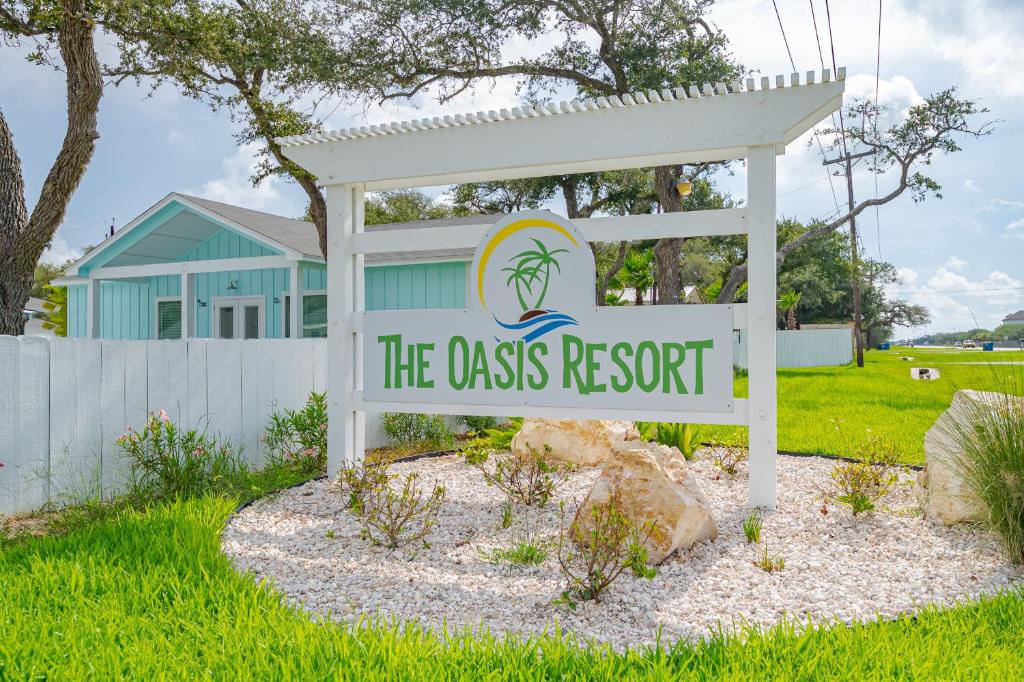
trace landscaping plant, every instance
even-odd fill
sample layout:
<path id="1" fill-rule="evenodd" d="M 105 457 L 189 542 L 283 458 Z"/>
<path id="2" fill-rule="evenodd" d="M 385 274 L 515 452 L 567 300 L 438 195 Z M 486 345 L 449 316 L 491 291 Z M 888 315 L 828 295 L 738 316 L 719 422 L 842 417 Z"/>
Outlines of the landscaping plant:
<path id="1" fill-rule="evenodd" d="M 371 487 L 367 492 L 363 505 L 362 521 L 363 525 L 362 533 L 365 538 L 376 544 L 395 549 L 418 540 L 424 540 L 434 528 L 445 494 L 445 487 L 436 484 L 428 497 L 418 484 L 418 473 L 406 474 L 400 490 L 395 490 L 389 482 L 379 487 Z"/>
<path id="2" fill-rule="evenodd" d="M 547 559 L 550 554 L 552 543 L 543 539 L 537 530 L 536 525 L 530 523 L 529 517 L 526 518 L 525 527 L 513 534 L 512 542 L 506 547 L 498 547 L 481 553 L 482 559 L 490 563 L 503 564 L 510 566 L 540 565 Z"/>
<path id="3" fill-rule="evenodd" d="M 767 573 L 782 571 L 785 567 L 785 562 L 784 557 L 772 555 L 769 551 L 767 540 L 763 545 L 763 550 L 753 564 Z"/>
<path id="4" fill-rule="evenodd" d="M 839 502 L 849 507 L 854 516 L 875 510 L 877 502 L 887 495 L 899 479 L 895 469 L 898 458 L 895 445 L 889 440 L 879 435 L 870 433 L 857 445 L 851 445 L 842 430 L 842 423 L 838 420 L 832 420 L 843 442 L 845 451 L 852 461 L 836 465 L 830 475 L 830 487 L 823 494 L 823 512 L 827 512 L 827 505 L 831 502 Z"/>
<path id="5" fill-rule="evenodd" d="M 760 510 L 754 508 L 745 519 L 742 525 L 747 544 L 756 544 L 760 542 L 762 528 L 763 526 L 763 517 Z"/>
<path id="6" fill-rule="evenodd" d="M 565 589 L 555 603 L 564 604 L 574 611 L 579 601 L 596 600 L 628 569 L 638 578 L 653 579 L 657 573 L 656 569 L 647 565 L 648 553 L 645 544 L 656 528 L 653 522 L 639 526 L 623 512 L 618 495 L 614 494 L 607 503 L 590 505 L 590 518 L 583 525 L 574 520 L 567 527 L 565 521 L 565 503 L 561 505 L 562 518 L 557 555 L 560 569 L 566 581 Z"/>
<path id="7" fill-rule="evenodd" d="M 736 476 L 740 465 L 748 461 L 749 457 L 749 449 L 743 446 L 726 443 L 715 440 L 711 442 L 712 458 L 712 463 L 723 472 L 732 477 Z"/>
<path id="8" fill-rule="evenodd" d="M 388 472 L 388 462 L 364 460 L 349 466 L 342 467 L 339 473 L 338 484 L 341 491 L 348 495 L 347 508 L 359 516 L 363 515 L 368 499 L 379 496 L 381 490 L 387 486 L 391 477 Z"/>
<path id="9" fill-rule="evenodd" d="M 513 519 L 513 505 L 510 499 L 501 505 L 501 514 L 499 524 L 499 528 L 503 530 L 508 528 L 512 525 Z"/>
<path id="10" fill-rule="evenodd" d="M 327 457 L 327 410 L 325 393 L 311 392 L 304 407 L 298 410 L 287 409 L 282 412 L 275 412 L 271 417 L 263 439 L 268 452 L 268 462 L 274 465 L 290 466 L 307 473 L 320 473 L 325 469 Z"/>
<path id="11" fill-rule="evenodd" d="M 488 446 L 492 449 L 497 450 L 510 450 L 512 438 L 522 429 L 523 417 L 509 418 L 505 423 L 492 428 L 484 429 L 483 433 Z"/>
<path id="12" fill-rule="evenodd" d="M 496 429 L 501 425 L 502 421 L 500 418 L 492 416 L 483 416 L 463 415 L 458 417 L 458 421 L 466 427 L 468 431 L 480 435 L 484 434 L 490 429 Z"/>
<path id="13" fill-rule="evenodd" d="M 137 500 L 146 500 L 198 495 L 208 491 L 229 492 L 236 488 L 240 480 L 244 480 L 249 472 L 245 464 L 228 442 L 220 441 L 197 430 L 183 430 L 171 420 L 165 411 L 148 415 L 146 425 L 138 432 L 130 427 L 116 440 L 129 464 L 128 482 L 128 496 Z"/>
<path id="14" fill-rule="evenodd" d="M 954 469 L 972 496 L 978 500 L 984 513 L 986 523 L 1002 541 L 1012 561 L 1024 565 L 1024 399 L 1013 395 L 998 394 L 991 402 L 978 401 L 946 423 L 943 428 L 957 446 L 954 450 L 952 461 Z"/>
<path id="15" fill-rule="evenodd" d="M 679 449 L 686 460 L 691 460 L 701 444 L 701 432 L 695 425 L 684 423 L 646 422 L 636 422 L 637 429 L 640 435 L 644 440 L 656 442 Z"/>
<path id="16" fill-rule="evenodd" d="M 428 450 L 445 450 L 452 447 L 454 438 L 442 415 L 433 415 L 413 413 L 393 413 L 389 412 L 383 414 L 381 423 L 383 432 L 391 444 L 399 446 L 419 446 Z"/>
<path id="17" fill-rule="evenodd" d="M 558 488 L 567 482 L 569 475 L 576 469 L 572 464 L 549 461 L 550 447 L 545 444 L 543 453 L 527 444 L 528 453 L 524 454 L 490 449 L 485 439 L 478 439 L 463 449 L 463 455 L 467 463 L 479 469 L 487 484 L 499 488 L 511 501 L 517 501 L 527 506 L 544 506 Z"/>

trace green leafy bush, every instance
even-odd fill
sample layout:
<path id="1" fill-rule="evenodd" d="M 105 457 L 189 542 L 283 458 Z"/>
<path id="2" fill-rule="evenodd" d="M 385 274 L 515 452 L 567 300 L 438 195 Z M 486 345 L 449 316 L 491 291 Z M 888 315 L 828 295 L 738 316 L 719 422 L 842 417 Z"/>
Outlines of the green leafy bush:
<path id="1" fill-rule="evenodd" d="M 762 527 L 763 529 L 763 516 L 759 509 L 753 509 L 745 519 L 742 526 L 747 544 L 755 544 L 760 542 Z"/>
<path id="2" fill-rule="evenodd" d="M 274 413 L 271 417 L 263 439 L 268 451 L 268 461 L 271 465 L 292 467 L 305 473 L 319 473 L 325 469 L 327 457 L 327 417 L 326 394 L 314 392 L 309 395 L 304 407 L 299 410 L 286 410 Z"/>
<path id="3" fill-rule="evenodd" d="M 445 421 L 443 416 L 412 413 L 385 413 L 382 417 L 382 429 L 386 437 L 391 444 L 399 446 L 408 446 L 419 445 L 426 449 L 443 450 L 450 448 L 454 442 L 454 438 Z"/>
<path id="4" fill-rule="evenodd" d="M 642 439 L 678 448 L 686 460 L 691 460 L 701 444 L 701 432 L 695 425 L 684 423 L 645 422 L 636 422 L 638 431 Z"/>
<path id="5" fill-rule="evenodd" d="M 485 439 L 479 439 L 462 450 L 467 463 L 479 469 L 488 485 L 498 487 L 511 501 L 517 501 L 527 506 L 544 506 L 558 488 L 564 484 L 575 467 L 566 463 L 548 461 L 550 446 L 544 445 L 544 453 L 529 445 L 527 454 L 519 454 L 506 450 L 492 450 Z"/>
<path id="6" fill-rule="evenodd" d="M 165 411 L 149 414 L 145 427 L 138 431 L 128 427 L 117 442 L 129 463 L 128 496 L 137 500 L 145 500 L 194 496 L 207 492 L 232 492 L 249 473 L 245 464 L 228 442 L 220 441 L 197 430 L 184 430 L 172 422 Z"/>
<path id="7" fill-rule="evenodd" d="M 491 416 L 483 416 L 463 415 L 458 417 L 458 421 L 466 427 L 468 431 L 478 434 L 484 434 L 490 429 L 496 429 L 501 425 L 503 420 L 497 417 Z"/>
<path id="8" fill-rule="evenodd" d="M 974 400 L 972 405 L 942 427 L 958 446 L 952 460 L 953 467 L 969 491 L 980 503 L 985 515 L 985 521 L 1002 541 L 1012 561 L 1024 565 L 1024 399 L 1009 395 L 998 394 L 996 398 L 984 401 Z"/>
<path id="9" fill-rule="evenodd" d="M 369 488 L 363 502 L 362 529 L 363 536 L 374 543 L 394 549 L 418 540 L 424 540 L 434 528 L 445 494 L 445 487 L 436 484 L 428 497 L 418 485 L 419 474 L 411 473 L 406 475 L 401 488 L 396 490 L 388 482 L 382 486 Z"/>
<path id="10" fill-rule="evenodd" d="M 584 525 L 575 520 L 567 526 L 565 520 L 565 505 L 562 503 L 562 518 L 557 555 L 560 569 L 566 581 L 566 587 L 555 603 L 564 604 L 574 611 L 578 601 L 596 600 L 628 569 L 638 578 L 653 579 L 657 574 L 656 569 L 647 565 L 648 555 L 645 544 L 654 532 L 654 522 L 639 526 L 624 513 L 617 495 L 613 495 L 607 503 L 591 505 L 590 516 Z"/>
<path id="11" fill-rule="evenodd" d="M 489 447 L 496 450 L 510 450 L 512 438 L 522 429 L 523 418 L 519 417 L 509 418 L 505 423 L 492 428 L 489 428 L 484 430 L 486 440 Z"/>
<path id="12" fill-rule="evenodd" d="M 852 461 L 836 465 L 830 474 L 830 488 L 823 493 L 824 512 L 830 502 L 839 502 L 849 507 L 854 516 L 875 510 L 878 502 L 889 493 L 899 479 L 895 469 L 899 458 L 896 446 L 892 441 L 879 435 L 868 432 L 860 442 L 853 444 L 844 434 L 841 421 L 833 420 L 846 454 Z"/>
<path id="13" fill-rule="evenodd" d="M 388 462 L 372 461 L 365 460 L 350 466 L 343 466 L 339 473 L 338 484 L 342 493 L 348 495 L 347 508 L 358 515 L 362 515 L 365 511 L 368 499 L 379 495 L 380 490 L 387 486 L 391 478 L 388 472 Z"/>

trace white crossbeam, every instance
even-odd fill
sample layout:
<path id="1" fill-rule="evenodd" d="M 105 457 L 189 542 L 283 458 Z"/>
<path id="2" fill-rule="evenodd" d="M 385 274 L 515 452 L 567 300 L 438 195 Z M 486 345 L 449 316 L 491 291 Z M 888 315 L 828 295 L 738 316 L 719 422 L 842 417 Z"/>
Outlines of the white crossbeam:
<path id="1" fill-rule="evenodd" d="M 294 262 L 283 256 L 262 256 L 202 261 L 188 261 L 142 265 L 118 266 L 99 268 L 90 273 L 91 277 L 101 280 L 117 280 L 141 277 L 190 273 L 224 272 L 273 268 L 288 268 Z"/>

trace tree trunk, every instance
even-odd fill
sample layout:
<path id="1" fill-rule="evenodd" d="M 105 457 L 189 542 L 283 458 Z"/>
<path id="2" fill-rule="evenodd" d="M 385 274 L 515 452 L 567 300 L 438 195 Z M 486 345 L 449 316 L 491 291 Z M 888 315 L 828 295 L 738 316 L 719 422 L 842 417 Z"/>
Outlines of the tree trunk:
<path id="1" fill-rule="evenodd" d="M 795 308 L 790 308 L 787 313 L 787 330 L 793 331 L 797 329 L 796 321 Z"/>
<path id="2" fill-rule="evenodd" d="M 845 162 L 845 166 L 848 191 L 848 203 L 851 214 L 850 219 L 850 228 L 852 275 L 852 286 L 854 317 L 854 330 L 857 367 L 864 368 L 864 340 L 862 336 L 862 311 L 859 257 L 855 217 L 852 213 L 854 206 L 854 200 L 852 170 L 852 165 L 848 153 Z"/>
<path id="3" fill-rule="evenodd" d="M 655 263 L 655 275 L 657 290 L 657 304 L 677 304 L 681 302 L 681 279 L 679 259 L 683 238 L 664 238 L 657 241 L 654 247 Z M 660 204 L 665 212 L 679 212 L 683 210 L 682 199 L 675 186 L 681 171 L 679 166 L 663 166 L 655 168 L 655 184 Z"/>
<path id="4" fill-rule="evenodd" d="M 32 286 L 35 266 L 63 219 L 70 199 L 82 179 L 95 148 L 97 115 L 103 84 L 93 39 L 95 24 L 87 13 L 85 0 L 63 0 L 61 19 L 57 29 L 57 42 L 66 72 L 67 125 L 61 148 L 45 180 L 31 216 L 27 214 L 21 165 L 7 122 L 0 113 L 0 335 L 18 335 L 24 332 L 23 310 Z"/>

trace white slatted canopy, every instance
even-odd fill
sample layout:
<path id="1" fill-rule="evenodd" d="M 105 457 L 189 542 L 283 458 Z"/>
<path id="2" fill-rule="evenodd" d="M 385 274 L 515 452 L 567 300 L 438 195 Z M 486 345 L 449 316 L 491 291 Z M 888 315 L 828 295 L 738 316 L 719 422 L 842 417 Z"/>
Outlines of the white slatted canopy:
<path id="1" fill-rule="evenodd" d="M 747 197 L 743 208 L 580 220 L 573 224 L 589 241 L 733 234 L 748 236 L 748 304 L 733 309 L 733 328 L 748 330 L 749 399 L 734 398 L 730 410 L 688 412 L 676 407 L 653 414 L 634 404 L 597 411 L 588 408 L 521 406 L 522 415 L 569 419 L 608 418 L 704 423 L 745 424 L 749 427 L 750 505 L 774 507 L 776 496 L 777 415 L 776 378 L 776 156 L 791 142 L 842 105 L 846 69 L 839 69 L 834 81 L 830 72 L 797 74 L 658 91 L 367 126 L 279 139 L 286 156 L 314 174 L 326 189 L 328 212 L 328 474 L 336 475 L 342 464 L 359 460 L 364 456 L 365 414 L 369 411 L 425 411 L 444 414 L 492 414 L 494 407 L 466 403 L 372 402 L 363 393 L 364 256 L 389 251 L 427 252 L 434 248 L 472 248 L 488 228 L 483 224 L 365 233 L 364 228 L 365 191 L 542 176 L 741 158 L 747 159 Z M 687 323 L 687 306 L 677 306 L 680 326 Z"/>
<path id="2" fill-rule="evenodd" d="M 669 90 L 532 107 L 524 107 L 355 128 L 279 139 L 285 155 L 318 177 L 323 185 L 363 182 L 366 190 L 438 185 L 472 181 L 496 180 L 741 158 L 750 146 L 774 145 L 780 155 L 787 145 L 841 105 L 846 70 L 841 68 L 835 81 L 827 69 L 816 82 L 815 73 L 793 74 L 788 81 L 784 77 L 755 79 L 712 87 Z"/>

